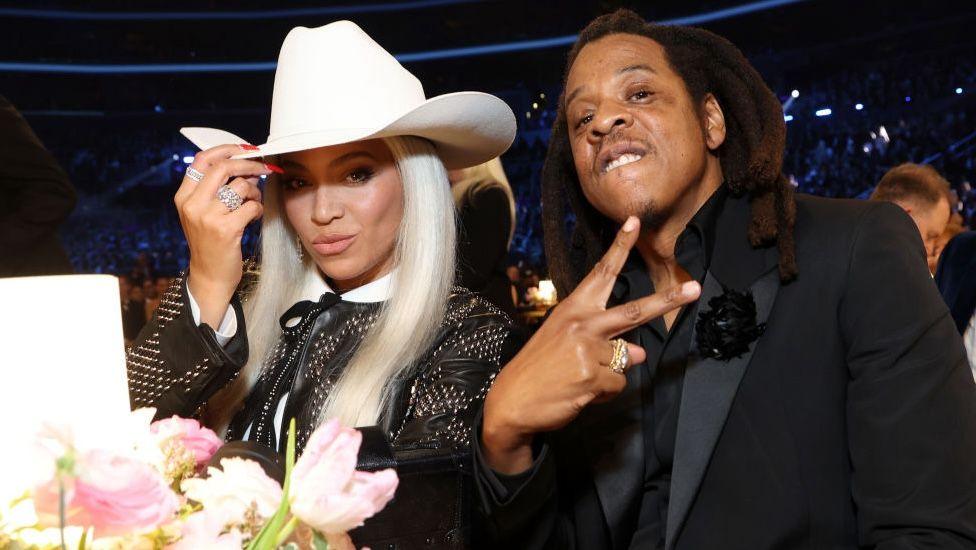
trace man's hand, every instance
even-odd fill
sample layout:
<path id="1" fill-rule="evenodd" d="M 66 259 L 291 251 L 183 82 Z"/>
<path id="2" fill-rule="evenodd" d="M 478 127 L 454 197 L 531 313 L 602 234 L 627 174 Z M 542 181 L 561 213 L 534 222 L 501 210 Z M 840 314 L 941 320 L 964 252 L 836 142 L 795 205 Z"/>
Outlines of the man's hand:
<path id="1" fill-rule="evenodd" d="M 558 429 L 568 424 L 590 403 L 610 400 L 626 387 L 626 375 L 612 372 L 609 367 L 613 352 L 611 340 L 651 320 L 697 299 L 701 289 L 697 282 L 692 281 L 662 292 L 607 309 L 606 305 L 617 277 L 639 235 L 639 220 L 630 216 L 619 232 L 611 248 L 573 292 L 561 302 L 546 321 L 516 356 L 502 369 L 485 399 L 482 444 L 486 460 L 493 469 L 504 474 L 513 474 L 526 470 L 532 463 L 532 442 L 535 434 Z M 642 363 L 647 355 L 639 346 L 628 344 L 630 364 Z"/>

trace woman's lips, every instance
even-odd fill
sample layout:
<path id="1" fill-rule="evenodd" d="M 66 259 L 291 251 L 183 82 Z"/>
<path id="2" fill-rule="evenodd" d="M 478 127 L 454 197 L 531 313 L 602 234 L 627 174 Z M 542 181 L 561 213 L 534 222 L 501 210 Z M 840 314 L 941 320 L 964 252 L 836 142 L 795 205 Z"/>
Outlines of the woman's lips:
<path id="1" fill-rule="evenodd" d="M 353 243 L 356 237 L 354 234 L 349 236 L 342 236 L 330 237 L 322 239 L 317 239 L 312 246 L 318 253 L 327 256 L 340 254 L 349 248 Z"/>

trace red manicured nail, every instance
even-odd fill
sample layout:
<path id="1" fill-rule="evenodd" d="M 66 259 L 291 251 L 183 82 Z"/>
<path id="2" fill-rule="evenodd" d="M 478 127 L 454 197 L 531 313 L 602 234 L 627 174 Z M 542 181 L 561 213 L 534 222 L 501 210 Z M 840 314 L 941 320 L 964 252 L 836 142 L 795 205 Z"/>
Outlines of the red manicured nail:
<path id="1" fill-rule="evenodd" d="M 249 151 L 255 151 L 259 150 L 259 147 L 249 144 L 243 143 L 245 144 L 239 144 L 239 147 L 244 150 Z"/>
<path id="2" fill-rule="evenodd" d="M 268 169 L 274 172 L 279 174 L 283 174 L 284 170 L 280 167 L 276 165 L 268 163 L 266 163 L 265 166 Z"/>

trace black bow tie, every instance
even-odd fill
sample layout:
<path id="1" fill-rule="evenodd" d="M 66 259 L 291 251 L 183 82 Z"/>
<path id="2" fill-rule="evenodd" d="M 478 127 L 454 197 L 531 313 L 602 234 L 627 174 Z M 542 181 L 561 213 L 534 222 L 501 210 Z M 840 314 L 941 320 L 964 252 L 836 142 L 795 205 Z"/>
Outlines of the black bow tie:
<path id="1" fill-rule="evenodd" d="M 298 302 L 289 308 L 281 317 L 279 321 L 281 327 L 284 333 L 289 336 L 299 333 L 304 326 L 313 320 L 322 312 L 330 308 L 341 301 L 341 297 L 331 292 L 327 292 L 322 294 L 318 301 L 314 301 L 306 300 Z M 287 326 L 288 321 L 299 318 L 298 322 L 294 323 L 290 326 Z"/>

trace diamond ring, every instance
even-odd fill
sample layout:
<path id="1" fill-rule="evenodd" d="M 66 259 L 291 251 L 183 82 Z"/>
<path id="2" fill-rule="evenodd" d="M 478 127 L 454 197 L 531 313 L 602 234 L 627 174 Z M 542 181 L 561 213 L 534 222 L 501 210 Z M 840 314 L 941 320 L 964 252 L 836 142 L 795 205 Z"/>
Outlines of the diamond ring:
<path id="1" fill-rule="evenodd" d="M 616 374 L 624 374 L 629 364 L 629 352 L 627 346 L 626 341 L 620 338 L 616 338 L 610 342 L 613 347 L 613 352 L 612 357 L 608 366 L 611 371 Z"/>
<path id="2" fill-rule="evenodd" d="M 204 174 L 191 166 L 188 166 L 186 170 L 186 176 L 192 180 L 198 183 L 204 178 Z"/>
<path id="3" fill-rule="evenodd" d="M 225 184 L 218 189 L 217 196 L 218 200 L 226 206 L 230 212 L 232 212 L 239 208 L 243 203 L 242 197 L 228 185 Z"/>

